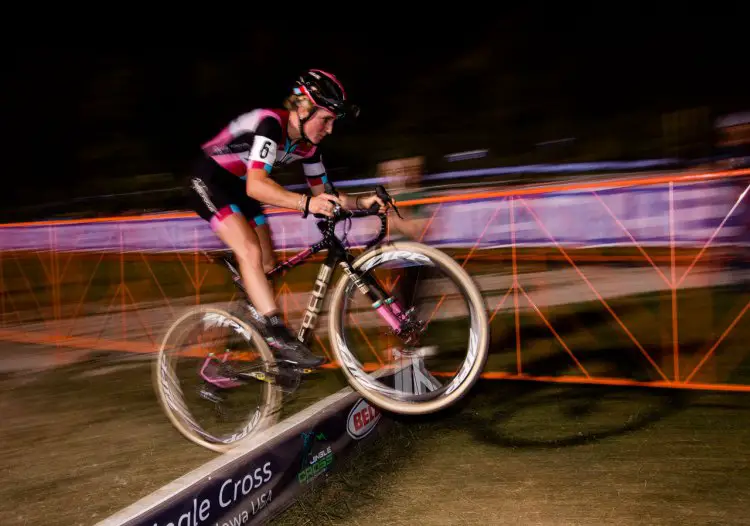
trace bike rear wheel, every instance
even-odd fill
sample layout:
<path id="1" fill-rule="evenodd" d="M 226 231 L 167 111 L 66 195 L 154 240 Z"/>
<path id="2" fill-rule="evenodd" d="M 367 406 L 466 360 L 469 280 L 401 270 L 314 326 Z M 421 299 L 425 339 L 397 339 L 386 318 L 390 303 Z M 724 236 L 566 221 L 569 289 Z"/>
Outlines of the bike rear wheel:
<path id="1" fill-rule="evenodd" d="M 366 251 L 351 264 L 358 273 L 372 276 L 373 271 L 387 264 L 398 262 L 429 267 L 443 275 L 442 284 L 454 288 L 453 303 L 462 305 L 468 313 L 468 327 L 459 329 L 460 334 L 448 334 L 451 339 L 459 338 L 460 346 L 461 360 L 455 370 L 455 377 L 445 385 L 438 386 L 439 382 L 426 370 L 419 352 L 404 351 L 397 366 L 383 364 L 384 353 L 378 351 L 379 368 L 368 370 L 355 355 L 353 345 L 347 340 L 345 326 L 350 314 L 347 309 L 354 294 L 363 297 L 348 275 L 343 275 L 334 287 L 329 308 L 328 328 L 333 353 L 350 385 L 372 404 L 395 413 L 416 415 L 436 412 L 451 406 L 465 395 L 479 378 L 486 362 L 489 350 L 489 324 L 485 302 L 477 286 L 465 270 L 449 255 L 435 248 L 416 242 L 395 242 Z M 379 382 L 380 378 L 397 375 L 407 361 L 411 361 L 412 374 L 426 374 L 435 385 L 426 392 L 404 390 L 396 381 L 393 386 Z M 372 307 L 368 305 L 358 313 L 368 310 L 370 324 L 379 322 L 381 334 L 391 328 L 373 312 Z M 436 299 L 441 293 L 433 291 L 434 313 L 445 308 L 444 299 Z M 372 348 L 372 330 L 369 338 L 359 324 L 353 332 L 359 331 Z M 442 335 L 451 330 L 455 325 L 448 324 L 441 327 Z M 427 320 L 424 327 L 429 327 L 431 321 Z"/>
<path id="2" fill-rule="evenodd" d="M 153 375 L 154 386 L 162 409 L 176 429 L 190 441 L 214 451 L 225 452 L 277 422 L 283 394 L 273 383 L 262 380 L 272 378 L 276 367 L 275 359 L 260 333 L 251 325 L 222 309 L 208 306 L 197 306 L 188 309 L 170 325 L 162 341 L 154 362 Z M 228 432 L 214 433 L 199 423 L 195 413 L 205 414 L 202 407 L 192 411 L 188 406 L 187 400 L 193 390 L 200 391 L 200 398 L 219 407 L 227 393 L 241 392 L 238 424 L 229 424 Z M 252 397 L 253 407 L 246 407 L 247 397 Z M 200 342 L 192 343 L 190 337 L 196 337 Z M 185 379 L 181 380 L 178 373 L 185 372 Z M 220 347 L 210 353 L 205 349 Z M 241 370 L 232 365 L 240 363 Z M 238 371 L 245 371 L 243 377 Z"/>

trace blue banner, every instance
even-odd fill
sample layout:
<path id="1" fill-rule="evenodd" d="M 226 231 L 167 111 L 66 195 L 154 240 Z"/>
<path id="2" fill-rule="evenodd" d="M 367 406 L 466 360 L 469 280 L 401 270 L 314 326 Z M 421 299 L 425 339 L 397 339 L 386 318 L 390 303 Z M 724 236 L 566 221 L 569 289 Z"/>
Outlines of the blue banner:
<path id="1" fill-rule="evenodd" d="M 747 244 L 750 240 L 748 194 L 750 179 L 744 177 L 712 182 L 674 183 L 672 190 L 668 184 L 586 191 L 564 191 L 524 195 L 523 189 L 516 195 L 490 199 L 470 199 L 424 206 L 423 214 L 434 219 L 423 240 L 430 245 L 449 247 L 491 247 L 516 245 L 522 247 L 550 246 L 558 243 L 564 246 L 586 246 L 669 245 L 671 241 L 680 246 L 702 246 L 713 236 L 712 244 Z M 62 222 L 51 225 L 23 226 L 4 225 L 0 230 L 0 250 L 112 251 L 145 251 L 166 252 L 220 249 L 224 246 L 206 222 L 196 216 L 181 218 L 163 218 L 155 216 L 131 220 L 99 222 Z M 276 250 L 300 250 L 322 239 L 314 218 L 303 219 L 295 212 L 271 214 L 268 219 Z M 347 238 L 351 246 L 360 246 L 376 234 L 380 224 L 376 217 L 353 220 Z M 342 235 L 345 224 L 338 224 L 338 233 Z"/>

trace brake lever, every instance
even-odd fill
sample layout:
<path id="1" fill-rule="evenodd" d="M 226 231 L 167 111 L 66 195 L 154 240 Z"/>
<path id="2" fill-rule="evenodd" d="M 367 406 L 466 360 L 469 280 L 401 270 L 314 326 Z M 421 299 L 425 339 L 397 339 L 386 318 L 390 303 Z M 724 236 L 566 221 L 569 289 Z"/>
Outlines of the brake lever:
<path id="1" fill-rule="evenodd" d="M 401 215 L 394 201 L 391 201 L 390 204 L 393 208 L 399 218 L 403 220 L 404 219 Z"/>
<path id="2" fill-rule="evenodd" d="M 376 194 L 386 205 L 390 205 L 394 210 L 399 218 L 403 219 L 394 201 L 387 191 L 381 184 L 376 187 Z"/>

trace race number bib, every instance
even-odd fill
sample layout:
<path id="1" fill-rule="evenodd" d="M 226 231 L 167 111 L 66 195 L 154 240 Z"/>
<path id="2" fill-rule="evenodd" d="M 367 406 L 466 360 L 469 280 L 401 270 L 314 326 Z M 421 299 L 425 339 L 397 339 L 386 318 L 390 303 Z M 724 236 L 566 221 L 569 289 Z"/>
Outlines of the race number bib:
<path id="1" fill-rule="evenodd" d="M 271 165 L 275 162 L 277 149 L 277 144 L 272 140 L 262 136 L 256 136 L 249 156 L 249 160 Z"/>

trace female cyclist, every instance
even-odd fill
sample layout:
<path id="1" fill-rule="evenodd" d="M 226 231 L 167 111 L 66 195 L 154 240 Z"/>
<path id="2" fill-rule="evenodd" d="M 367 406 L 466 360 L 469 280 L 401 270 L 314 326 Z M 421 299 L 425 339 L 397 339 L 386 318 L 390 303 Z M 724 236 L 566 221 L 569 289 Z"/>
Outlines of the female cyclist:
<path id="1" fill-rule="evenodd" d="M 305 217 L 309 214 L 333 215 L 334 202 L 346 209 L 367 208 L 376 202 L 384 209 L 384 203 L 377 195 L 353 197 L 345 194 L 333 195 L 324 192 L 324 184 L 329 183 L 318 146 L 323 139 L 332 133 L 335 121 L 349 115 L 357 116 L 358 108 L 350 104 L 343 86 L 334 75 L 321 70 L 309 70 L 298 78 L 282 109 L 256 109 L 238 116 L 213 138 L 202 146 L 203 154 L 190 180 L 192 208 L 209 223 L 216 234 L 236 255 L 244 285 L 250 299 L 260 316 L 265 338 L 280 359 L 305 367 L 319 367 L 325 359 L 315 355 L 293 335 L 283 322 L 274 299 L 272 286 L 266 278 L 266 272 L 273 268 L 275 259 L 267 222 L 260 203 L 297 210 Z M 269 177 L 274 167 L 297 162 L 301 164 L 312 196 L 288 191 Z"/>

